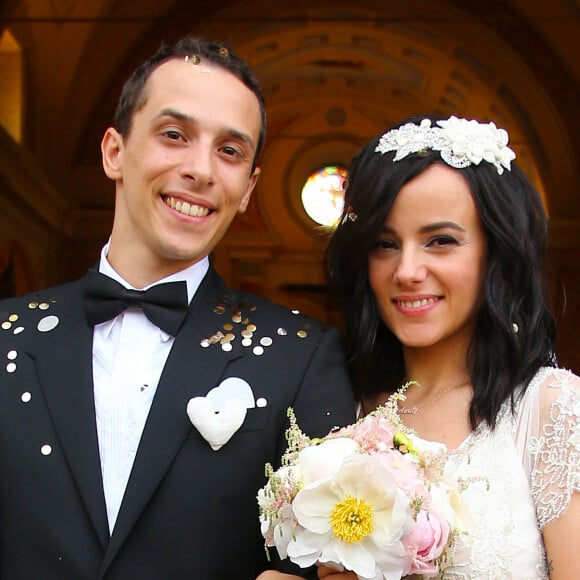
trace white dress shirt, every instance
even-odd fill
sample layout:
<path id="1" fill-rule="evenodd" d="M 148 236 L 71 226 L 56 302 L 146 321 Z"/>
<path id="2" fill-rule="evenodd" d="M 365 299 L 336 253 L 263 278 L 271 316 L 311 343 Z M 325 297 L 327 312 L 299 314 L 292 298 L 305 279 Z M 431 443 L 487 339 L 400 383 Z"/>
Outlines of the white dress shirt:
<path id="1" fill-rule="evenodd" d="M 174 337 L 166 333 L 150 322 L 141 309 L 131 309 L 125 311 L 110 321 L 94 326 L 93 360 L 94 397 L 102 476 L 110 532 L 114 528 L 139 443 L 158 383 L 162 371 L 174 341 Z M 164 282 L 185 280 L 187 284 L 188 302 L 192 299 L 209 267 L 209 260 L 205 258 L 196 264 L 160 280 L 143 289 Z M 107 259 L 108 244 L 102 248 L 99 271 L 129 288 L 133 288 L 112 268 Z"/>

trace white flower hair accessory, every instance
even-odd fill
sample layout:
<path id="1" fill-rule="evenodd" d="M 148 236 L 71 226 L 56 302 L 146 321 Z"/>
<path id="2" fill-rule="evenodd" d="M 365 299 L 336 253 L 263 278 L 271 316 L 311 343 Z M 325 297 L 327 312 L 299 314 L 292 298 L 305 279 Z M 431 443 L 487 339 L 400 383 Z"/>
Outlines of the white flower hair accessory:
<path id="1" fill-rule="evenodd" d="M 382 154 L 392 151 L 396 151 L 393 161 L 398 161 L 411 154 L 427 149 L 440 152 L 443 161 L 454 168 L 462 168 L 473 164 L 478 165 L 483 161 L 493 164 L 501 176 L 504 169 L 511 170 L 511 162 L 516 156 L 513 150 L 508 147 L 509 136 L 506 130 L 499 128 L 492 122 L 486 124 L 473 120 L 461 119 L 451 115 L 450 119 L 437 121 L 434 127 L 430 119 L 423 119 L 420 124 L 408 123 L 396 129 L 390 130 L 381 137 L 375 151 Z"/>

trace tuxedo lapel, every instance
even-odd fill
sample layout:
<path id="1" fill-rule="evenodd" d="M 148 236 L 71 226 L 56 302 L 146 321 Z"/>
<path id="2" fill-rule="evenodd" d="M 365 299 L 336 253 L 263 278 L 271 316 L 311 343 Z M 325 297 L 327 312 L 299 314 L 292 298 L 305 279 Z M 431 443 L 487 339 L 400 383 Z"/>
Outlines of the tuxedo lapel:
<path id="1" fill-rule="evenodd" d="M 192 428 L 186 410 L 189 399 L 196 396 L 205 396 L 209 390 L 218 383 L 228 361 L 239 356 L 239 351 L 226 353 L 220 349 L 199 347 L 201 340 L 214 333 L 219 329 L 213 309 L 227 288 L 211 268 L 190 306 L 187 318 L 176 338 L 163 371 L 144 430 L 119 514 L 101 570 L 101 578 L 169 468 Z"/>
<path id="2" fill-rule="evenodd" d="M 72 325 L 55 332 L 54 340 L 50 347 L 37 353 L 30 350 L 29 354 L 35 359 L 40 383 L 64 454 L 97 535 L 103 547 L 107 544 L 109 535 L 100 464 L 94 405 L 92 366 L 92 329 L 86 324 L 79 304 L 75 309 L 71 304 L 71 310 L 76 313 L 76 319 L 72 321 Z M 69 324 L 69 319 L 65 315 L 63 324 Z"/>

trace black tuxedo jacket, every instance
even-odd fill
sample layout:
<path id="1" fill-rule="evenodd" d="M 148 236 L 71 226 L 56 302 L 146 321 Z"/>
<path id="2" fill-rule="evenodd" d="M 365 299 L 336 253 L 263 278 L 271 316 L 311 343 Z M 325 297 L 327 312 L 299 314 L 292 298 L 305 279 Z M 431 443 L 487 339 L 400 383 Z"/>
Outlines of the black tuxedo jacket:
<path id="1" fill-rule="evenodd" d="M 115 528 L 109 535 L 102 483 L 95 418 L 92 371 L 92 332 L 83 315 L 80 280 L 32 295 L 0 302 L 0 555 L 1 580 L 250 580 L 268 566 L 259 529 L 256 493 L 264 483 L 264 462 L 278 463 L 284 449 L 288 407 L 292 406 L 305 433 L 322 436 L 332 427 L 354 421 L 354 407 L 339 332 L 252 295 L 231 293 L 211 267 L 190 305 L 187 319 L 178 333 L 164 369 L 146 423 Z M 225 446 L 214 452 L 187 418 L 186 405 L 191 397 L 203 396 L 227 377 L 240 377 L 251 385 L 255 399 L 264 398 L 267 406 L 248 409 L 244 423 Z M 260 356 L 242 342 L 241 332 L 249 324 L 254 324 L 253 346 L 264 336 L 273 339 Z M 224 324 L 233 326 L 232 350 L 224 351 L 218 341 L 204 347 L 200 343 L 224 330 Z"/>

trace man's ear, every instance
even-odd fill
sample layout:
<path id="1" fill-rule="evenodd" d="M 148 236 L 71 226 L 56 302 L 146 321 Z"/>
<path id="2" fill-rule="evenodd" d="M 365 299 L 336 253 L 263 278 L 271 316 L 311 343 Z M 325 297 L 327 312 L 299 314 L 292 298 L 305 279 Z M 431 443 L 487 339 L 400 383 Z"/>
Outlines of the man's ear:
<path id="1" fill-rule="evenodd" d="M 251 198 L 251 195 L 254 189 L 261 171 L 260 168 L 256 167 L 253 172 L 249 179 L 246 191 L 243 196 L 240 202 L 238 209 L 238 213 L 243 214 L 246 210 L 248 205 Z"/>
<path id="2" fill-rule="evenodd" d="M 123 151 L 124 145 L 122 136 L 116 129 L 109 127 L 106 131 L 101 142 L 102 162 L 104 171 L 108 178 L 115 180 L 121 179 L 123 174 L 122 168 L 123 162 Z"/>

